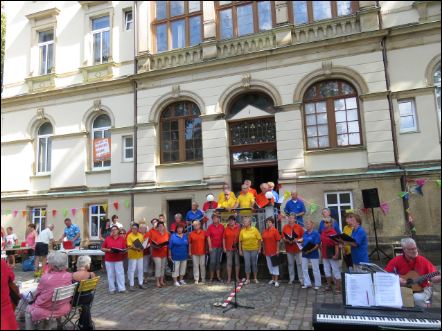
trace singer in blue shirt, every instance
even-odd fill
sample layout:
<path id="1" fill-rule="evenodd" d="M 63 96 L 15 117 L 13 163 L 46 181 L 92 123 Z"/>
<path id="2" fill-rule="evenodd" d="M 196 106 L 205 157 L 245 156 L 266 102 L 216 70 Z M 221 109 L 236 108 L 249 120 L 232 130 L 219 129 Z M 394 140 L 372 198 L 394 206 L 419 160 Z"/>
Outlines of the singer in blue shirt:
<path id="1" fill-rule="evenodd" d="M 303 227 L 304 227 L 304 223 L 303 216 L 304 215 L 306 211 L 304 203 L 299 198 L 298 200 L 298 196 L 297 192 L 293 191 L 291 194 L 292 199 L 287 202 L 284 211 L 287 215 L 289 215 L 293 212 L 296 216 L 297 224 L 298 224 Z"/>
<path id="2" fill-rule="evenodd" d="M 198 209 L 198 205 L 199 206 L 197 202 L 192 202 L 192 208 L 186 214 L 185 218 L 187 225 L 187 229 L 185 229 L 189 232 L 192 231 L 192 222 L 196 220 L 201 221 L 204 216 L 204 213 L 200 210 Z"/>

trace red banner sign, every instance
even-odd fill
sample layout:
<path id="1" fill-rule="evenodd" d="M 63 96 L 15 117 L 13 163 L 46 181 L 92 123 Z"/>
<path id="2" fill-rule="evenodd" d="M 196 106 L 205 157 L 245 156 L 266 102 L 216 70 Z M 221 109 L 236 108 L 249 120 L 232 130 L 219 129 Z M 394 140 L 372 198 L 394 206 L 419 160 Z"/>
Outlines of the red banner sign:
<path id="1" fill-rule="evenodd" d="M 94 162 L 103 161 L 107 161 L 111 159 L 111 138 L 102 138 L 98 139 L 94 139 L 93 146 L 94 144 L 94 153 L 93 158 L 94 156 Z"/>

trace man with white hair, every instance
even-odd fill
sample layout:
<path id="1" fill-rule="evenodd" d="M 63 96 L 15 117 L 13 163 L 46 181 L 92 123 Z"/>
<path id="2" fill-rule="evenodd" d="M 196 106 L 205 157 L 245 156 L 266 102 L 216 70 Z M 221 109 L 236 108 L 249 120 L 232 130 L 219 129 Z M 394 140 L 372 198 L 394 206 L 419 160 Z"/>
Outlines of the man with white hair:
<path id="1" fill-rule="evenodd" d="M 291 200 L 288 201 L 284 209 L 284 213 L 287 215 L 294 213 L 296 217 L 297 224 L 298 224 L 302 227 L 304 227 L 304 222 L 303 217 L 306 211 L 305 206 L 302 200 L 298 199 L 298 194 L 296 191 L 292 191 L 291 194 Z"/>
<path id="2" fill-rule="evenodd" d="M 195 201 L 193 201 L 192 204 L 191 210 L 189 210 L 186 214 L 185 218 L 187 225 L 187 229 L 185 229 L 189 232 L 192 231 L 192 222 L 195 221 L 199 221 L 201 222 L 204 216 L 204 214 L 199 208 L 198 210 L 199 204 Z"/>
<path id="3" fill-rule="evenodd" d="M 410 271 L 415 271 L 420 276 L 421 276 L 437 272 L 435 266 L 423 256 L 419 255 L 416 243 L 412 238 L 403 238 L 401 241 L 401 245 L 404 253 L 392 259 L 384 269 L 388 272 L 394 272 L 400 276 L 400 286 L 407 286 L 407 279 L 403 277 L 407 275 Z M 414 293 L 415 305 L 422 307 L 428 307 L 431 305 L 432 289 L 430 281 L 436 283 L 440 283 L 441 279 L 440 273 L 437 273 L 437 275 L 429 276 L 429 278 L 418 284 L 423 288 L 423 292 Z"/>
<path id="4" fill-rule="evenodd" d="M 35 270 L 38 270 L 39 266 L 39 259 L 41 256 L 42 260 L 42 267 L 44 271 L 44 269 L 46 265 L 47 257 L 49 250 L 49 244 L 52 244 L 54 240 L 53 232 L 54 228 L 54 224 L 49 224 L 47 228 L 42 231 L 41 231 L 36 240 L 35 253 Z"/>

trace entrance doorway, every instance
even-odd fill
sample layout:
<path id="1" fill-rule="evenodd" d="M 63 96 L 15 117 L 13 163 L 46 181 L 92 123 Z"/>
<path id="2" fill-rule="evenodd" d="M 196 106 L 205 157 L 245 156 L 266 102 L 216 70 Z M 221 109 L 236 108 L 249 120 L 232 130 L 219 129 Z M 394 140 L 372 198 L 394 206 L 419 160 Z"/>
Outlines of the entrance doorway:
<path id="1" fill-rule="evenodd" d="M 187 212 L 191 209 L 191 205 L 192 201 L 189 199 L 184 199 L 180 200 L 168 200 L 168 212 L 167 216 L 168 224 L 168 228 L 170 228 L 170 225 L 174 222 L 174 218 L 175 214 L 179 213 L 182 214 L 183 218 L 184 219 Z"/>
<path id="2" fill-rule="evenodd" d="M 235 194 L 238 194 L 241 190 L 241 184 L 247 179 L 252 180 L 252 185 L 260 194 L 260 189 L 259 187 L 261 183 L 267 182 L 271 181 L 275 183 L 275 190 L 277 189 L 278 171 L 278 166 L 261 166 L 259 167 L 237 168 L 231 168 L 232 184 L 232 189 Z"/>

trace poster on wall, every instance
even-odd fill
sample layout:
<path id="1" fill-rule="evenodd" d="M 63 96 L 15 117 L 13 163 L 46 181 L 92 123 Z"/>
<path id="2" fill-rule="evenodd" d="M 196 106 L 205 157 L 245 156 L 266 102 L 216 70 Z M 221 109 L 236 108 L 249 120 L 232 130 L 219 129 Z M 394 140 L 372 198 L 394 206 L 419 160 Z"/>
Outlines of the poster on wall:
<path id="1" fill-rule="evenodd" d="M 94 162 L 103 161 L 107 161 L 111 159 L 111 138 L 100 138 L 98 139 L 94 139 L 93 145 L 94 147 L 94 153 L 93 158 L 94 156 Z"/>

